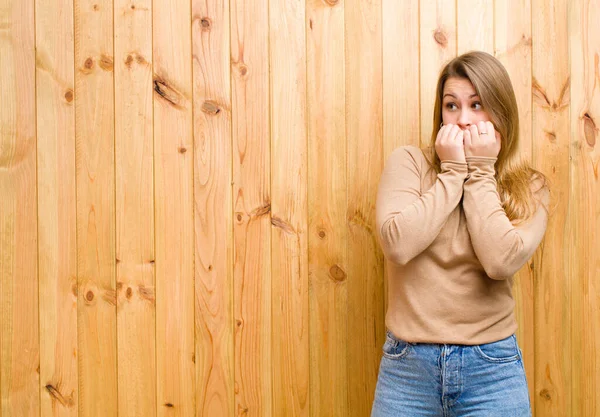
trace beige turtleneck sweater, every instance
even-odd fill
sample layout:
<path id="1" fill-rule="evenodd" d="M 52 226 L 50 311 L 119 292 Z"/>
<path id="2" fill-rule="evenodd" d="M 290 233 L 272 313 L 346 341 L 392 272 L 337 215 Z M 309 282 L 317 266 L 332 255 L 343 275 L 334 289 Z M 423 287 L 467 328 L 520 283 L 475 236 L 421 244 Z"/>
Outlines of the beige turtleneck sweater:
<path id="1" fill-rule="evenodd" d="M 421 150 L 411 145 L 395 149 L 387 161 L 379 183 L 376 207 L 377 234 L 386 259 L 389 300 L 385 326 L 397 337 L 410 342 L 461 344 L 472 345 L 497 341 L 513 334 L 517 329 L 512 292 L 512 277 L 532 256 L 543 238 L 547 224 L 548 188 L 531 185 L 538 204 L 534 216 L 525 223 L 513 225 L 502 208 L 495 178 L 495 157 L 468 157 L 466 162 L 442 161 L 439 175 L 429 166 Z"/>

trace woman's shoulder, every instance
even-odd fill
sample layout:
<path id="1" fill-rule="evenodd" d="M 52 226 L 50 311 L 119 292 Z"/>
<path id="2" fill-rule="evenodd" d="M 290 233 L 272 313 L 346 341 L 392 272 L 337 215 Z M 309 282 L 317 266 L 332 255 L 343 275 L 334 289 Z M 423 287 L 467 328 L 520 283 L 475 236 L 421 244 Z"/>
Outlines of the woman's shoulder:
<path id="1" fill-rule="evenodd" d="M 424 150 L 417 146 L 411 145 L 405 145 L 395 148 L 388 158 L 388 161 L 396 161 L 396 162 L 401 160 L 410 159 L 416 163 L 417 163 L 420 167 L 425 160 L 425 155 L 428 150 Z"/>
<path id="2" fill-rule="evenodd" d="M 432 148 L 423 148 L 413 145 L 404 145 L 399 147 L 398 147 L 391 153 L 386 162 L 386 166 L 390 167 L 397 166 L 400 164 L 412 164 L 419 172 L 423 173 L 429 171 L 433 157 Z"/>

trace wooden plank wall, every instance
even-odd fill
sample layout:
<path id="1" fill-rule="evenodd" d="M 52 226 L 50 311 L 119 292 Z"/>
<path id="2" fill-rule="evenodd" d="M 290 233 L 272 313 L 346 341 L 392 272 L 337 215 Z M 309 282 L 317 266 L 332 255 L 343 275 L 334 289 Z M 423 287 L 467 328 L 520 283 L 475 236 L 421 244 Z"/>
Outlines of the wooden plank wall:
<path id="1" fill-rule="evenodd" d="M 495 54 L 508 69 L 520 104 L 522 155 L 552 180 L 552 214 L 543 244 L 517 276 L 514 292 L 522 347 L 535 416 L 600 417 L 600 261 L 599 98 L 600 0 L 369 0 L 0 0 L 0 417 L 45 416 L 369 416 L 385 332 L 386 289 L 384 260 L 374 235 L 375 192 L 384 160 L 397 146 L 429 143 L 435 84 L 440 68 L 455 55 L 476 48 Z"/>

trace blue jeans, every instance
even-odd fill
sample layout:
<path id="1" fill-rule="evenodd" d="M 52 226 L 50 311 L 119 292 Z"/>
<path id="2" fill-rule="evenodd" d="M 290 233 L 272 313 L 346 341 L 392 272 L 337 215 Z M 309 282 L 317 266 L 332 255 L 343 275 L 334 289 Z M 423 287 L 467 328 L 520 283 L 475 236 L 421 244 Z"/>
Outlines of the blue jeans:
<path id="1" fill-rule="evenodd" d="M 418 344 L 406 342 L 397 338 L 388 330 L 384 346 L 371 417 L 405 416 L 410 417 L 424 416 L 457 417 L 512 417 L 531 416 L 531 411 L 527 383 L 520 350 L 515 335 L 496 342 L 472 346 L 444 344 Z"/>

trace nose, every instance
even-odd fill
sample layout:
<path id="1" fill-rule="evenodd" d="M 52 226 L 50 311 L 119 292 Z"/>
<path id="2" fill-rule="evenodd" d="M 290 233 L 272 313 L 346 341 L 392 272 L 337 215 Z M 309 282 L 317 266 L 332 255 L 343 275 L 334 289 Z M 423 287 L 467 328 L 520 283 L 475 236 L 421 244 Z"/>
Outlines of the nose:
<path id="1" fill-rule="evenodd" d="M 472 119 L 470 112 L 468 109 L 461 109 L 457 124 L 462 130 L 466 129 L 471 125 Z"/>

